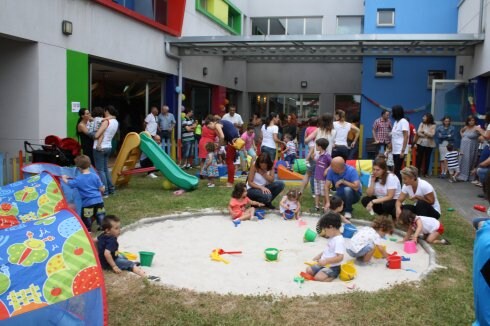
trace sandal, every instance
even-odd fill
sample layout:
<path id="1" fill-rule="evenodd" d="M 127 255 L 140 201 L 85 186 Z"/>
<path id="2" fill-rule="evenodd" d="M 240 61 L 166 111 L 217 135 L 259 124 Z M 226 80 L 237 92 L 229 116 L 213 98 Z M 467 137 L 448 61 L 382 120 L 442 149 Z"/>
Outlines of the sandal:
<path id="1" fill-rule="evenodd" d="M 160 277 L 156 276 L 153 276 L 151 275 L 146 278 L 150 281 L 159 282 L 161 280 Z"/>
<path id="2" fill-rule="evenodd" d="M 445 239 L 442 239 L 440 243 L 444 245 L 449 245 L 452 244 L 448 241 L 450 240 L 448 240 L 444 238 Z"/>

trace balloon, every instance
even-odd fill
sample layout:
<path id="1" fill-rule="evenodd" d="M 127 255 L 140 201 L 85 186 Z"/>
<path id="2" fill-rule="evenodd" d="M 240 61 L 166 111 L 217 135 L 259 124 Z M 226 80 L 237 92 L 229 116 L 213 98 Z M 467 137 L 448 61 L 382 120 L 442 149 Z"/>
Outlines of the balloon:
<path id="1" fill-rule="evenodd" d="M 180 86 L 176 86 L 175 91 L 177 93 L 181 93 L 182 90 L 181 90 Z"/>
<path id="2" fill-rule="evenodd" d="M 182 94 L 182 101 L 185 101 L 186 97 L 185 94 Z"/>
<path id="3" fill-rule="evenodd" d="M 228 105 L 229 104 L 229 100 L 227 99 L 225 99 L 224 102 L 225 105 Z"/>

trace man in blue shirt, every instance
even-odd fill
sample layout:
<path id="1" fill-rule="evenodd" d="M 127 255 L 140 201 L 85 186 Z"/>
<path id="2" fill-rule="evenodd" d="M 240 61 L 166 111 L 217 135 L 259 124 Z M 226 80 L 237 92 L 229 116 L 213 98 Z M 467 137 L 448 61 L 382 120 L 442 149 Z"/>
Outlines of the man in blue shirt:
<path id="1" fill-rule="evenodd" d="M 161 111 L 161 112 L 158 116 L 158 129 L 159 135 L 161 139 L 161 147 L 166 153 L 170 155 L 171 142 L 171 138 L 172 132 L 176 124 L 175 118 L 173 114 L 169 112 L 169 108 L 167 105 L 163 105 Z"/>
<path id="2" fill-rule="evenodd" d="M 336 191 L 336 195 L 342 199 L 344 203 L 344 209 L 345 211 L 344 216 L 348 219 L 352 218 L 353 205 L 359 201 L 362 194 L 362 188 L 360 184 L 359 176 L 356 169 L 346 164 L 342 157 L 335 157 L 332 161 L 326 177 L 325 188 L 325 198 L 326 196 L 325 211 L 329 208 L 330 204 L 329 197 L 330 186 L 335 184 Z"/>

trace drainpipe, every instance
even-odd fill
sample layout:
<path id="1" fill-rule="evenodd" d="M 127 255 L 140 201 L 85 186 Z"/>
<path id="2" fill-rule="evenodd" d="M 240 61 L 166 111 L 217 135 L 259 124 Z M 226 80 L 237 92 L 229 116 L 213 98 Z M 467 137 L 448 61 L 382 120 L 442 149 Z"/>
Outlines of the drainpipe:
<path id="1" fill-rule="evenodd" d="M 481 34 L 483 33 L 483 22 L 484 0 L 480 0 L 480 6 L 479 23 L 479 28 L 478 33 Z"/>
<path id="2" fill-rule="evenodd" d="M 178 107 L 176 111 L 177 115 L 177 144 L 178 148 L 177 153 L 178 160 L 180 163 L 182 158 L 181 155 L 181 147 L 182 149 L 181 136 L 182 121 L 181 117 L 182 99 L 182 58 L 177 55 L 173 54 L 170 49 L 170 43 L 165 42 L 165 53 L 167 57 L 174 59 L 178 61 L 178 67 L 177 65 L 178 73 L 178 86 L 181 90 L 178 95 L 178 102 L 177 100 Z"/>

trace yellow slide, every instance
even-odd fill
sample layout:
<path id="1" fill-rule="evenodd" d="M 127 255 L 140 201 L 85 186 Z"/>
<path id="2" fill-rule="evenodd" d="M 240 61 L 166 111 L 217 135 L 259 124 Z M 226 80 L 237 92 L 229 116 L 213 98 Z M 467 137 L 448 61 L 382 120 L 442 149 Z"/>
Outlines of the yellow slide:
<path id="1" fill-rule="evenodd" d="M 111 173 L 113 184 L 116 186 L 127 185 L 131 178 L 131 174 L 126 175 L 122 175 L 121 172 L 134 169 L 137 162 L 139 161 L 141 152 L 139 147 L 140 143 L 140 138 L 139 134 L 134 132 L 129 132 L 126 136 L 116 159 L 116 161 L 112 169 L 112 175 Z"/>

